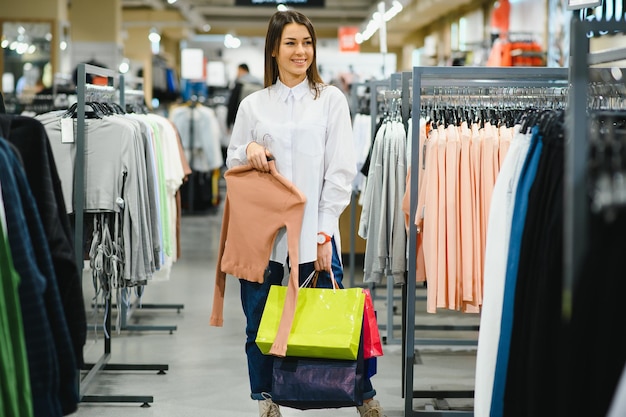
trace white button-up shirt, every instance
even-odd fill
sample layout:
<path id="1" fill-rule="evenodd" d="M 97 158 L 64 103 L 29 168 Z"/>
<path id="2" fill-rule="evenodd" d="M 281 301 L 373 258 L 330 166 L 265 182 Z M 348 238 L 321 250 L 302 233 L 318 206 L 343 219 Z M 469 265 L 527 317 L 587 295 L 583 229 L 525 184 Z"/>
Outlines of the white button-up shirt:
<path id="1" fill-rule="evenodd" d="M 336 86 L 325 86 L 316 100 L 306 80 L 291 89 L 279 81 L 272 86 L 249 95 L 241 102 L 233 128 L 227 156 L 227 167 L 247 164 L 246 147 L 250 142 L 255 141 L 265 146 L 274 157 L 278 172 L 291 181 L 307 198 L 299 246 L 300 263 L 311 262 L 317 259 L 317 232 L 323 232 L 335 237 L 337 249 L 341 251 L 338 222 L 339 217 L 350 201 L 352 181 L 356 174 L 356 161 L 348 102 L 345 96 Z M 287 256 L 286 230 L 281 230 L 275 242 L 271 259 L 284 264 Z"/>

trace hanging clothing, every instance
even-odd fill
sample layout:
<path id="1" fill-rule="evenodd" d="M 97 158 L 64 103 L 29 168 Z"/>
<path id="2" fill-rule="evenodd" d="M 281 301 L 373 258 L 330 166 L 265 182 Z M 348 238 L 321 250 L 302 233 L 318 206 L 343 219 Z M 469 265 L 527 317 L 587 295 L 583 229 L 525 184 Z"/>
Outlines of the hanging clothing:
<path id="1" fill-rule="evenodd" d="M 407 137 L 405 127 L 400 120 L 390 119 L 381 124 L 376 133 L 368 167 L 365 189 L 362 195 L 362 210 L 358 228 L 358 235 L 366 240 L 366 247 L 364 265 L 364 282 L 380 283 L 389 272 L 397 284 L 405 282 L 407 241 L 404 214 L 402 208 L 402 197 L 406 188 L 407 164 Z"/>
<path id="2" fill-rule="evenodd" d="M 42 124 L 33 118 L 3 114 L 0 118 L 0 137 L 4 137 L 17 149 L 22 160 L 29 185 L 34 197 L 50 250 L 62 304 L 72 340 L 76 363 L 83 366 L 83 348 L 86 342 L 86 313 L 82 289 L 82 279 L 75 261 L 72 230 L 65 206 L 60 181 L 47 134 Z"/>
<path id="3" fill-rule="evenodd" d="M 416 281 L 427 281 L 427 311 L 433 313 L 442 308 L 478 313 L 482 304 L 483 288 L 483 262 L 487 231 L 487 218 L 496 179 L 500 170 L 500 161 L 504 159 L 510 144 L 512 127 L 506 127 L 503 121 L 499 127 L 487 120 L 481 124 L 475 121 L 451 119 L 425 121 L 420 134 L 420 159 L 417 210 L 408 218 L 413 218 L 417 228 L 417 255 Z M 410 184 L 405 189 L 404 199 L 408 201 L 410 190 Z M 408 202 L 405 206 L 408 213 Z"/>
<path id="4" fill-rule="evenodd" d="M 622 370 L 622 375 L 620 379 L 619 383 L 614 395 L 607 417 L 619 417 L 626 414 L 626 372 Z"/>
<path id="5" fill-rule="evenodd" d="M 600 216 L 590 215 L 590 250 L 586 257 L 579 287 L 575 288 L 571 321 L 563 321 L 563 247 L 564 111 L 542 111 L 530 122 L 524 121 L 512 144 L 496 188 L 491 212 L 485 272 L 486 289 L 479 337 L 475 394 L 475 416 L 519 417 L 550 415 L 571 416 L 605 415 L 626 359 L 624 338 L 610 329 L 623 324 L 617 300 L 606 299 L 607 293 L 619 297 L 624 286 L 612 271 L 621 271 L 623 266 L 612 267 L 611 262 L 621 262 L 622 238 L 621 222 L 617 220 L 609 224 Z M 569 400 L 591 394 L 596 401 L 587 406 Z M 526 148 L 525 142 L 517 141 L 533 125 L 529 146 L 514 158 L 518 151 Z M 513 165 L 519 165 L 524 160 L 519 176 L 511 175 Z M 580 361 L 585 355 L 603 359 L 599 361 Z M 502 193 L 503 187 L 513 192 Z"/>
<path id="6" fill-rule="evenodd" d="M 370 114 L 357 113 L 354 117 L 352 122 L 353 130 L 353 140 L 357 165 L 357 175 L 353 182 L 353 189 L 359 192 L 363 192 L 365 188 L 365 175 L 361 171 L 368 157 L 369 151 L 372 145 L 371 118 Z"/>
<path id="7" fill-rule="evenodd" d="M 4 201 L 11 201 L 10 205 L 4 205 L 6 215 L 8 240 L 10 244 L 15 268 L 21 278 L 19 293 L 27 352 L 34 416 L 59 416 L 69 414 L 77 410 L 78 394 L 76 385 L 77 375 L 77 367 L 70 337 L 61 303 L 49 248 L 37 209 L 23 170 L 18 160 L 6 141 L 2 139 L 0 143 L 0 181 Z"/>
<path id="8" fill-rule="evenodd" d="M 220 141 L 223 134 L 221 130 L 219 121 L 214 109 L 197 103 L 192 102 L 172 107 L 170 110 L 169 118 L 176 127 L 181 138 L 183 147 L 185 149 L 186 157 L 194 171 L 207 172 L 221 168 L 224 164 Z"/>
<path id="9" fill-rule="evenodd" d="M 85 212 L 109 211 L 121 214 L 124 226 L 122 231 L 126 244 L 124 248 L 124 259 L 125 265 L 122 286 L 145 284 L 154 270 L 152 234 L 147 229 L 148 223 L 146 205 L 148 200 L 146 185 L 144 152 L 139 125 L 129 125 L 129 120 L 114 116 L 102 118 L 86 119 L 86 135 L 89 140 L 85 157 Z M 75 143 L 64 143 L 62 133 L 62 117 L 43 122 L 49 136 L 63 186 L 66 205 L 69 212 L 73 212 L 74 166 Z M 151 250 L 144 250 L 147 246 Z"/>
<path id="10" fill-rule="evenodd" d="M 503 305 L 497 356 L 491 405 L 491 416 L 502 416 L 504 404 L 504 393 L 511 341 L 511 327 L 513 319 L 513 307 L 520 257 L 520 249 L 528 205 L 528 195 L 534 181 L 543 145 L 540 135 L 539 128 L 534 126 L 528 153 L 521 172 L 514 207 L 509 244 L 503 301 Z"/>
<path id="11" fill-rule="evenodd" d="M 172 267 L 178 258 L 177 253 L 177 247 L 179 239 L 177 232 L 177 224 L 180 217 L 176 196 L 182 186 L 185 175 L 183 160 L 185 156 L 180 153 L 181 146 L 175 126 L 167 119 L 161 116 L 147 113 L 146 117 L 153 127 L 154 136 L 158 138 L 154 145 L 161 158 L 157 162 L 162 171 L 158 185 L 160 189 L 159 197 L 163 215 L 161 219 L 160 230 L 164 231 L 164 244 L 162 254 L 162 266 L 151 276 L 155 280 L 167 280 Z"/>
<path id="12" fill-rule="evenodd" d="M 513 140 L 494 185 L 490 210 L 485 253 L 484 278 L 484 292 L 477 354 L 474 411 L 477 417 L 488 417 L 491 404 L 491 396 L 500 329 L 500 318 L 502 314 L 502 304 L 512 217 L 517 186 L 522 166 L 527 154 L 530 143 L 530 134 L 520 131 L 521 126 L 516 124 Z"/>
<path id="13" fill-rule="evenodd" d="M 564 165 L 563 112 L 554 112 L 555 118 L 548 123 L 542 123 L 540 140 L 543 144 L 534 182 L 528 193 L 528 205 L 521 244 L 513 309 L 509 360 L 507 368 L 504 401 L 504 416 L 519 417 L 557 414 L 561 404 L 554 402 L 554 388 L 559 386 L 560 365 L 557 359 L 564 348 L 561 344 L 561 297 L 563 285 L 563 188 Z"/>
<path id="14" fill-rule="evenodd" d="M 220 119 L 216 108 L 206 106 L 196 102 L 192 101 L 172 106 L 169 113 L 169 119 L 178 132 L 185 155 L 192 170 L 188 181 L 181 187 L 181 206 L 185 211 L 198 212 L 206 211 L 216 208 L 221 201 L 220 191 L 218 181 L 221 176 L 221 169 L 224 165 L 224 153 L 222 149 L 224 145 L 224 140 L 227 136 L 225 118 Z"/>
<path id="15" fill-rule="evenodd" d="M 596 128 L 591 128 L 588 137 L 590 143 L 587 178 L 594 191 L 589 197 L 586 251 L 578 277 L 572 288 L 571 316 L 563 331 L 562 345 L 569 349 L 559 352 L 560 373 L 558 383 L 561 407 L 558 411 L 558 417 L 573 416 L 606 415 L 612 402 L 618 401 L 617 389 L 626 361 L 626 338 L 621 330 L 626 327 L 626 317 L 621 306 L 626 284 L 624 279 L 626 240 L 626 214 L 618 196 L 623 195 L 620 174 L 624 169 L 624 162 L 614 165 L 626 138 L 626 113 L 623 104 L 603 115 L 601 111 L 589 111 L 590 120 L 597 120 Z M 564 398 L 583 398 L 583 396 L 595 399 L 590 404 L 580 401 L 563 403 Z M 611 203 L 602 203 L 602 195 L 605 199 L 608 193 Z M 623 83 L 618 90 L 623 98 Z M 612 154 L 607 149 L 617 152 Z"/>
<path id="16" fill-rule="evenodd" d="M 88 140 L 85 167 L 85 213 L 110 212 L 117 213 L 120 219 L 110 227 L 121 227 L 121 230 L 111 230 L 111 235 L 121 234 L 124 243 L 123 252 L 124 270 L 119 282 L 114 284 L 114 288 L 144 285 L 158 273 L 159 279 L 169 279 L 169 269 L 176 258 L 176 219 L 178 215 L 176 193 L 183 181 L 184 175 L 177 133 L 171 123 L 161 116 L 109 114 L 101 117 L 87 118 L 85 136 Z M 63 135 L 64 112 L 54 112 L 37 116 L 44 126 L 50 138 L 51 146 L 59 171 L 67 212 L 74 212 L 73 203 L 75 143 Z"/>
<path id="17" fill-rule="evenodd" d="M 20 277 L 14 267 L 10 248 L 6 232 L 7 226 L 0 182 L 0 365 L 0 384 L 3 388 L 0 392 L 0 413 L 4 416 L 16 416 L 33 417 L 33 405 L 22 316 L 19 299 L 18 288 L 20 281 Z"/>

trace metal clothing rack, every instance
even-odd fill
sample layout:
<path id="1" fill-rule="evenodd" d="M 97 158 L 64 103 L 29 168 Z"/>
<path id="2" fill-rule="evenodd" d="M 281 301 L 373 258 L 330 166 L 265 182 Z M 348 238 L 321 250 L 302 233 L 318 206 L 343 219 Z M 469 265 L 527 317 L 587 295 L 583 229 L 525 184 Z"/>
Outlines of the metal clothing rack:
<path id="1" fill-rule="evenodd" d="M 593 53 L 589 53 L 590 45 L 589 32 L 597 33 L 601 31 L 626 33 L 625 23 L 615 21 L 583 21 L 573 18 L 571 22 L 570 45 L 570 71 L 569 78 L 571 83 L 566 122 L 566 130 L 567 138 L 565 152 L 564 199 L 564 260 L 563 317 L 569 319 L 571 312 L 573 290 L 581 272 L 587 248 L 588 227 L 587 208 L 587 167 L 589 146 L 587 137 L 588 129 L 588 116 L 587 111 L 590 65 L 603 64 L 626 59 L 626 48 L 617 48 Z"/>
<path id="2" fill-rule="evenodd" d="M 79 64 L 77 70 L 77 85 L 76 150 L 74 178 L 74 205 L 75 225 L 74 248 L 77 265 L 83 270 L 85 191 L 84 185 L 85 173 L 85 154 L 87 137 L 86 122 L 86 99 L 88 95 L 97 95 L 98 93 L 90 94 L 97 90 L 109 101 L 114 101 L 119 91 L 121 83 L 120 76 L 114 71 L 87 64 Z M 115 364 L 109 363 L 111 356 L 111 291 L 109 291 L 106 300 L 106 307 L 109 312 L 105 317 L 105 329 L 107 335 L 104 339 L 104 352 L 94 364 L 87 363 L 83 366 L 87 373 L 79 378 L 79 402 L 100 403 L 104 402 L 141 403 L 143 407 L 149 407 L 153 400 L 153 396 L 145 395 L 86 395 L 85 391 L 100 371 L 158 371 L 158 374 L 164 374 L 169 369 L 168 365 L 158 364 Z M 94 75 L 107 78 L 108 86 L 94 86 L 86 83 L 86 74 Z"/>
<path id="3" fill-rule="evenodd" d="M 414 67 L 412 74 L 412 109 L 421 108 L 421 90 L 426 87 L 458 87 L 462 88 L 517 87 L 563 87 L 567 81 L 567 70 L 562 68 L 522 67 L 492 68 L 488 67 Z M 413 410 L 413 398 L 431 398 L 435 399 L 454 398 L 473 398 L 474 394 L 473 390 L 445 391 L 428 390 L 422 391 L 414 390 L 415 336 L 415 295 L 416 283 L 414 279 L 406 279 L 404 330 L 403 394 L 405 401 L 405 417 L 416 416 L 444 416 L 473 417 L 473 412 L 447 410 Z M 419 179 L 419 171 L 420 151 L 419 146 L 412 146 L 411 159 L 411 177 L 410 212 L 415 214 L 417 207 L 417 187 Z M 416 254 L 417 240 L 417 232 L 415 223 L 410 221 L 408 254 Z M 408 256 L 408 277 L 414 277 L 416 270 L 416 256 Z M 413 128 L 411 141 L 419 144 L 419 129 Z"/>

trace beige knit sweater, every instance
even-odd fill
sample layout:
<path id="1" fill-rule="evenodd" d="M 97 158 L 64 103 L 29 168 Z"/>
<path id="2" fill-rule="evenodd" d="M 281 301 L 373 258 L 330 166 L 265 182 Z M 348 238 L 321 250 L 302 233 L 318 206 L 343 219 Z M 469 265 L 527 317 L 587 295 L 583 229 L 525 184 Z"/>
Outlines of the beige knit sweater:
<path id="1" fill-rule="evenodd" d="M 210 322 L 211 326 L 222 326 L 226 273 L 253 282 L 263 283 L 264 272 L 268 264 L 275 238 L 282 227 L 286 225 L 289 257 L 291 265 L 298 265 L 298 248 L 306 198 L 291 182 L 277 172 L 274 161 L 270 161 L 270 173 L 265 173 L 254 169 L 248 165 L 233 167 L 224 174 L 227 186 L 219 248 L 213 304 Z M 270 353 L 279 356 L 284 356 L 295 310 L 298 288 L 298 267 L 293 267 L 291 271 L 286 300 L 277 335 Z"/>

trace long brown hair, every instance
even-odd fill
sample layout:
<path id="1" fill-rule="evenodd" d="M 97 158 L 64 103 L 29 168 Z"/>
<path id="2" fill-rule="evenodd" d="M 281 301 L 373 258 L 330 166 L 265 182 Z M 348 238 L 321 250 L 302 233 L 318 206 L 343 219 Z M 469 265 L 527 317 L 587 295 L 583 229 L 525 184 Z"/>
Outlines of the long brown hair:
<path id="1" fill-rule="evenodd" d="M 319 86 L 323 81 L 318 71 L 316 60 L 316 34 L 313 26 L 311 22 L 306 16 L 295 10 L 277 11 L 270 19 L 266 35 L 265 46 L 265 60 L 264 83 L 265 87 L 269 87 L 275 83 L 279 75 L 278 65 L 274 56 L 278 51 L 284 27 L 290 23 L 294 23 L 302 25 L 306 27 L 311 37 L 314 52 L 312 62 L 306 73 L 308 81 L 309 87 L 315 91 L 315 97 L 319 97 Z"/>

